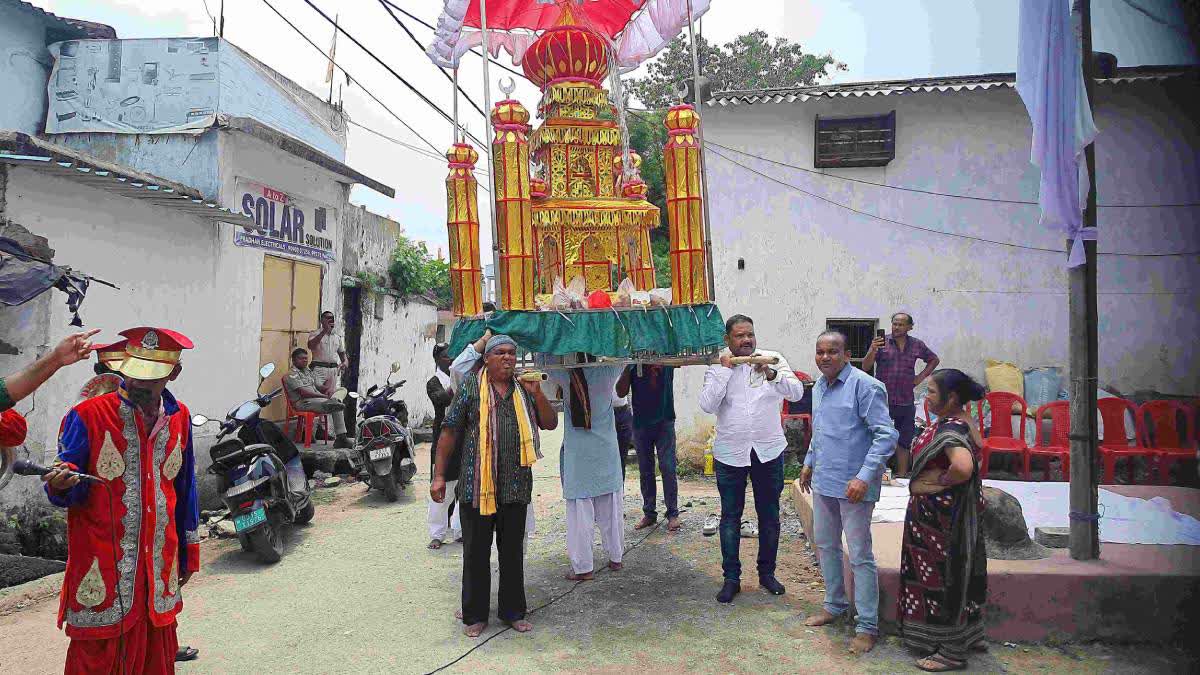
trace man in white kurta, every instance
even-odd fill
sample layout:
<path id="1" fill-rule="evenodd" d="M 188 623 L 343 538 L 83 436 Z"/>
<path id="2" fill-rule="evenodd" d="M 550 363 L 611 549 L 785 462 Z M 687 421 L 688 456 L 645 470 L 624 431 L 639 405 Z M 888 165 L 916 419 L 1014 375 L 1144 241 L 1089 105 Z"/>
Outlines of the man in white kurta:
<path id="1" fill-rule="evenodd" d="M 621 569 L 624 546 L 623 523 L 623 478 L 619 458 L 613 403 L 614 389 L 625 369 L 621 366 L 600 366 L 575 369 L 583 376 L 581 382 L 576 374 L 575 386 L 586 386 L 586 407 L 582 400 L 572 401 L 573 396 L 584 397 L 573 392 L 571 371 L 559 370 L 549 373 L 549 381 L 563 391 L 565 429 L 563 446 L 560 452 L 560 473 L 567 510 L 567 541 L 571 571 L 565 578 L 574 581 L 591 580 L 594 573 L 593 546 L 595 528 L 600 530 L 602 547 L 609 559 L 609 567 L 614 570 Z"/>

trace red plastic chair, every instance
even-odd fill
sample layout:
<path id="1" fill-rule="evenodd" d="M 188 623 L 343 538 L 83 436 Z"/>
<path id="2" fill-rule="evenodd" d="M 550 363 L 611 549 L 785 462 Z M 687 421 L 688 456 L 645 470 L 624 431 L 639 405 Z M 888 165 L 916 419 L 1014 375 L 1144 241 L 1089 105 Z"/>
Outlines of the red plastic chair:
<path id="1" fill-rule="evenodd" d="M 790 402 L 785 399 L 782 403 L 781 410 L 781 424 L 785 424 L 789 420 L 796 420 L 801 421 L 803 437 L 806 443 L 811 442 L 812 424 L 811 414 L 807 413 L 788 413 L 788 407 Z M 802 382 L 811 382 L 813 378 L 803 371 L 793 371 L 797 378 Z"/>
<path id="2" fill-rule="evenodd" d="M 1069 434 L 1071 421 L 1070 414 L 1070 404 L 1066 401 L 1055 401 L 1040 406 L 1035 413 L 1036 434 L 1034 446 L 1030 448 L 1025 460 L 1024 479 L 1030 481 L 1032 458 L 1043 456 L 1046 460 L 1043 479 L 1050 480 L 1050 459 L 1056 457 L 1060 458 L 1064 480 L 1069 480 L 1070 468 L 1070 453 Z M 1043 439 L 1043 419 L 1048 416 L 1052 427 L 1049 439 Z"/>
<path id="3" fill-rule="evenodd" d="M 1114 484 L 1116 461 L 1120 459 L 1128 459 L 1128 483 L 1135 483 L 1135 471 L 1134 458 L 1141 457 L 1152 463 L 1156 460 L 1156 452 L 1142 444 L 1141 422 L 1137 420 L 1137 441 L 1133 447 L 1128 444 L 1125 417 L 1126 413 L 1130 413 L 1138 420 L 1137 408 L 1127 400 L 1119 398 L 1103 398 L 1096 401 L 1104 427 L 1104 435 L 1099 442 L 1099 450 L 1104 469 L 1103 484 Z"/>
<path id="4" fill-rule="evenodd" d="M 326 438 L 330 436 L 330 413 L 324 413 L 296 410 L 291 399 L 285 395 L 287 417 L 284 422 L 285 435 L 287 424 L 292 421 L 298 422 L 293 431 L 292 440 L 297 441 L 303 440 L 304 448 L 310 448 L 314 437 L 314 431 L 319 429 L 324 431 Z"/>
<path id="5" fill-rule="evenodd" d="M 1021 467 L 1027 467 L 1029 449 L 1023 438 L 1023 428 L 1014 433 L 1012 421 L 1013 409 L 1019 409 L 1022 425 L 1027 415 L 1027 404 L 1021 396 L 1007 392 L 990 392 L 984 397 L 992 412 L 992 422 L 988 435 L 984 437 L 981 449 L 982 459 L 980 467 L 980 477 L 987 477 L 991 454 L 1018 454 Z M 978 406 L 980 431 L 984 428 L 982 405 Z"/>
<path id="6" fill-rule="evenodd" d="M 1156 400 L 1143 404 L 1137 411 L 1140 441 L 1143 446 L 1154 451 L 1158 466 L 1158 480 L 1161 485 L 1170 485 L 1170 466 L 1180 460 L 1195 459 L 1195 448 L 1187 447 L 1190 429 L 1189 424 L 1194 425 L 1189 408 L 1180 401 Z"/>

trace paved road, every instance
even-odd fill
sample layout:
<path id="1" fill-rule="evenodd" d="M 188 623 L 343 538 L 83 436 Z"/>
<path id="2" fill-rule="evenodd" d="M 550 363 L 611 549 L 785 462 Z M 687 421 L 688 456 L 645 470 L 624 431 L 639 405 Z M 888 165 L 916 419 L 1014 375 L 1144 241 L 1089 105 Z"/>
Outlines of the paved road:
<path id="1" fill-rule="evenodd" d="M 733 607 L 716 605 L 712 598 L 720 584 L 719 542 L 700 536 L 701 521 L 718 503 L 712 483 L 685 481 L 682 502 L 691 502 L 682 533 L 632 533 L 632 524 L 638 513 L 636 470 L 632 466 L 626 503 L 629 554 L 620 573 L 604 572 L 593 582 L 576 585 L 561 579 L 566 571 L 564 509 L 557 477 L 556 451 L 535 467 L 538 530 L 529 551 L 527 582 L 530 607 L 549 605 L 530 615 L 536 630 L 524 636 L 495 625 L 483 636 L 491 641 L 467 639 L 452 615 L 458 604 L 461 548 L 453 544 L 436 553 L 426 550 L 425 479 L 394 505 L 356 484 L 319 492 L 322 504 L 313 523 L 292 535 L 284 561 L 271 567 L 259 565 L 227 539 L 204 543 L 203 569 L 185 590 L 186 608 L 180 622 L 180 641 L 201 648 L 201 660 L 178 668 L 182 673 L 425 673 L 464 657 L 445 671 L 575 672 L 827 672 L 852 668 L 868 672 L 908 671 L 911 657 L 892 640 L 862 661 L 846 656 L 849 628 L 820 633 L 802 626 L 803 617 L 817 608 L 822 590 L 793 517 L 784 525 L 780 577 L 790 590 L 782 599 L 765 595 L 750 578 Z M 997 647 L 973 664 L 979 672 L 1172 672 L 1183 664 L 1177 652 L 1090 646 L 1079 649 Z M 60 673 L 67 640 L 53 628 L 56 600 L 51 599 L 0 618 L 0 673 Z M 744 540 L 743 560 L 753 570 L 755 543 Z M 552 449 L 560 443 L 556 433 L 543 446 Z M 597 546 L 597 567 L 606 561 Z"/>

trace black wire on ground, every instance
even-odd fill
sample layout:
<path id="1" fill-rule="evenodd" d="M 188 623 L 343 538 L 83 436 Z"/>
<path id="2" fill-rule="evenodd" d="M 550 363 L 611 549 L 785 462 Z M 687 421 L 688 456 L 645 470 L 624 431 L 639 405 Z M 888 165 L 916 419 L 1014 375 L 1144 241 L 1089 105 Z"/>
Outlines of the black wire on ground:
<path id="1" fill-rule="evenodd" d="M 434 675 L 457 664 L 495 638 L 513 629 L 510 625 L 486 638 L 453 660 L 425 674 Z M 530 610 L 526 613 L 531 615 L 554 604 L 572 593 L 587 581 L 577 581 L 570 588 L 535 608 Z M 635 543 L 624 549 L 622 558 L 645 542 L 661 525 L 663 521 L 659 520 L 648 533 Z M 606 566 L 595 573 L 595 577 L 611 569 Z"/>

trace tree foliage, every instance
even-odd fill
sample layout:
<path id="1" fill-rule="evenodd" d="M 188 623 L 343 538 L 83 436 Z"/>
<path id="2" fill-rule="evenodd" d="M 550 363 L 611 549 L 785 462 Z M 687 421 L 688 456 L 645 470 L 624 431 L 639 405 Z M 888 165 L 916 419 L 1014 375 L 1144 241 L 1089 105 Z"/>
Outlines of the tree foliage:
<path id="1" fill-rule="evenodd" d="M 715 45 L 699 36 L 697 42 L 702 74 L 709 78 L 714 92 L 720 91 L 816 85 L 821 78 L 829 77 L 830 71 L 846 70 L 845 64 L 836 61 L 831 54 L 817 55 L 806 53 L 800 45 L 781 37 L 772 39 L 765 31 L 756 30 L 742 35 L 723 45 Z M 649 64 L 647 75 L 629 80 L 628 87 L 645 106 L 652 108 L 664 108 L 678 102 L 677 89 L 680 83 L 693 77 L 690 42 L 682 36 L 669 44 L 665 51 Z"/>
<path id="2" fill-rule="evenodd" d="M 450 306 L 452 301 L 448 262 L 433 258 L 429 253 L 424 243 L 412 240 L 399 234 L 388 271 L 393 287 L 403 295 L 428 295 L 434 298 L 438 307 L 446 308 Z"/>

